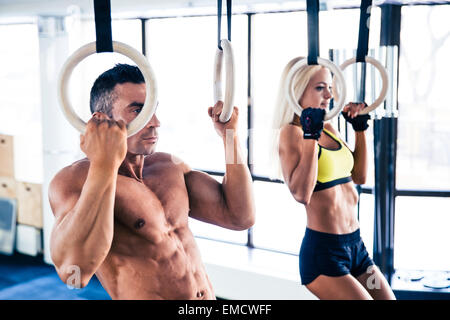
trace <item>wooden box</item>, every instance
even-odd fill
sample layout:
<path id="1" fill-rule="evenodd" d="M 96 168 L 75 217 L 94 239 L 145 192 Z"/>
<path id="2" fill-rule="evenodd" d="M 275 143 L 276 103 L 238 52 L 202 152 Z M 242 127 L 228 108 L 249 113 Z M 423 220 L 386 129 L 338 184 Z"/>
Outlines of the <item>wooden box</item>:
<path id="1" fill-rule="evenodd" d="M 17 181 L 13 178 L 0 176 L 0 197 L 6 198 L 17 199 Z"/>
<path id="2" fill-rule="evenodd" d="M 43 224 L 42 196 L 42 186 L 39 184 L 35 184 L 26 182 L 22 182 L 18 181 L 16 188 L 18 203 L 18 212 L 17 219 L 18 223 L 34 227 L 42 230 Z"/>
<path id="3" fill-rule="evenodd" d="M 0 177 L 10 177 L 14 178 L 14 153 L 13 138 L 12 136 L 4 135 L 0 134 Z"/>

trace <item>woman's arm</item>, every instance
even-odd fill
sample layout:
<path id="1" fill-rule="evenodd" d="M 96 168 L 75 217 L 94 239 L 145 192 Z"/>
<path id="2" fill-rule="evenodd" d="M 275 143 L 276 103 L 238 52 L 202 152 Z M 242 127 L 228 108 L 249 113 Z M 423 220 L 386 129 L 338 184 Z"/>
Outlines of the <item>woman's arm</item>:
<path id="1" fill-rule="evenodd" d="M 284 179 L 289 189 L 295 200 L 306 205 L 309 204 L 317 180 L 318 164 L 317 160 L 318 156 L 318 142 L 314 139 L 304 139 L 301 127 L 292 125 L 288 125 L 281 129 L 279 144 L 279 155 Z"/>
<path id="2" fill-rule="evenodd" d="M 366 107 L 367 107 L 367 103 L 349 103 L 343 108 L 342 112 L 344 117 L 346 121 L 350 123 L 355 131 L 355 148 L 353 152 L 354 162 L 354 166 L 352 172 L 352 177 L 353 181 L 357 184 L 364 184 L 366 181 L 368 166 L 367 147 L 366 140 L 366 136 L 365 132 L 369 126 L 368 125 L 368 121 L 371 117 L 367 114 L 363 115 L 359 115 L 360 111 Z"/>
<path id="3" fill-rule="evenodd" d="M 367 146 L 366 141 L 366 136 L 365 131 L 355 131 L 355 149 L 353 153 L 354 161 L 354 166 L 352 172 L 352 180 L 357 184 L 364 184 L 366 181 L 368 166 Z"/>

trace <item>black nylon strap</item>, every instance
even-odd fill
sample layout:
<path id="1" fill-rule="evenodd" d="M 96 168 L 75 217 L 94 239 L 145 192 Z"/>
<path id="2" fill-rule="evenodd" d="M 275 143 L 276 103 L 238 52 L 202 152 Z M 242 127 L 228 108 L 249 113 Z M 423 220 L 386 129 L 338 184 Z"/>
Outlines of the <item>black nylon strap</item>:
<path id="1" fill-rule="evenodd" d="M 217 0 L 217 9 L 218 27 L 218 35 L 217 33 L 218 39 L 218 48 L 222 50 L 220 43 L 221 41 L 221 26 L 222 8 L 222 0 Z"/>
<path id="2" fill-rule="evenodd" d="M 227 31 L 228 35 L 227 38 L 230 42 L 231 40 L 231 32 L 232 4 L 232 0 L 227 0 Z M 217 2 L 218 10 L 217 17 L 218 15 L 218 47 L 221 51 L 223 49 L 222 48 L 220 44 L 221 38 L 221 28 L 222 8 L 222 0 L 218 0 Z"/>
<path id="3" fill-rule="evenodd" d="M 231 43 L 231 30 L 232 6 L 232 0 L 227 0 L 227 27 L 228 39 Z"/>
<path id="4" fill-rule="evenodd" d="M 369 35 L 369 24 L 371 12 L 372 0 L 361 0 L 360 13 L 360 20 L 359 29 L 358 44 L 357 49 L 356 62 L 365 62 L 365 59 L 368 53 Z"/>
<path id="5" fill-rule="evenodd" d="M 319 55 L 319 0 L 307 0 L 307 19 L 308 41 L 308 65 L 317 65 L 317 58 Z"/>
<path id="6" fill-rule="evenodd" d="M 110 0 L 94 0 L 95 23 L 96 33 L 96 49 L 97 53 L 104 52 L 113 52 L 112 38 L 111 17 L 111 11 Z"/>

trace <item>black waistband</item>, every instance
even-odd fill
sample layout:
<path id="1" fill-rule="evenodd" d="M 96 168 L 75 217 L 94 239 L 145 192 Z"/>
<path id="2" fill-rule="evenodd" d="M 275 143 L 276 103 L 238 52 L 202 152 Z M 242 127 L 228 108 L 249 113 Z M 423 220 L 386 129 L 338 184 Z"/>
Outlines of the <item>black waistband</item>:
<path id="1" fill-rule="evenodd" d="M 314 189 L 314 192 L 330 188 L 337 185 L 346 183 L 352 181 L 352 180 L 351 176 L 347 177 L 346 177 L 330 181 L 329 182 L 321 183 L 317 181 L 316 185 Z"/>
<path id="2" fill-rule="evenodd" d="M 361 239 L 360 235 L 360 231 L 359 227 L 356 231 L 346 234 L 333 234 L 321 232 L 306 228 L 304 239 L 329 246 L 338 244 L 340 245 L 349 244 L 353 244 L 357 242 Z"/>

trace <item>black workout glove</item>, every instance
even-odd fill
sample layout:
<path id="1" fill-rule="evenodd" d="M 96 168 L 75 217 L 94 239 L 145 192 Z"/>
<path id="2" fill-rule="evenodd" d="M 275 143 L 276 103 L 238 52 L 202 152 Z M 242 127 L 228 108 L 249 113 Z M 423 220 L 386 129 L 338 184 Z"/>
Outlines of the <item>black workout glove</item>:
<path id="1" fill-rule="evenodd" d="M 346 121 L 350 123 L 355 131 L 365 131 L 369 127 L 368 120 L 370 119 L 370 115 L 369 114 L 359 115 L 354 118 L 350 117 L 347 112 L 342 112 L 342 114 Z"/>
<path id="2" fill-rule="evenodd" d="M 301 115 L 300 120 L 304 134 L 304 139 L 312 139 L 319 140 L 320 136 L 323 129 L 323 123 L 325 112 L 325 110 L 317 108 L 307 108 L 302 111 Z"/>

